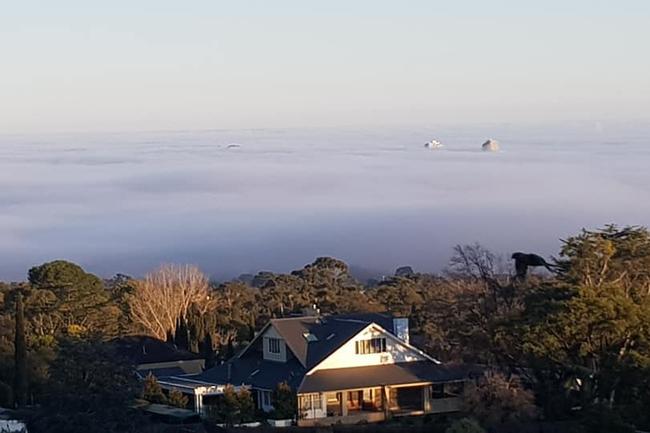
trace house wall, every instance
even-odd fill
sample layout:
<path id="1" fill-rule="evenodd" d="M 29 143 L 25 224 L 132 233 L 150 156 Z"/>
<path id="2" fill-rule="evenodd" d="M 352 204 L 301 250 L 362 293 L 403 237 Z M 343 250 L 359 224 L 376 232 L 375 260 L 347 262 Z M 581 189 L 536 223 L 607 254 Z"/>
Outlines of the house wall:
<path id="1" fill-rule="evenodd" d="M 321 363 L 317 367 L 314 371 L 322 369 L 347 368 L 356 367 L 417 361 L 425 360 L 425 357 L 413 349 L 408 347 L 393 335 L 386 333 L 375 327 L 369 327 L 339 348 Z M 364 354 L 356 354 L 356 342 L 375 337 L 386 337 L 386 352 L 382 353 Z"/>
<path id="2" fill-rule="evenodd" d="M 264 359 L 269 360 L 281 362 L 286 362 L 287 358 L 287 351 L 286 344 L 280 335 L 273 326 L 269 326 L 262 337 L 263 343 L 263 355 Z M 280 353 L 276 354 L 269 351 L 269 338 L 275 338 L 280 339 Z"/>

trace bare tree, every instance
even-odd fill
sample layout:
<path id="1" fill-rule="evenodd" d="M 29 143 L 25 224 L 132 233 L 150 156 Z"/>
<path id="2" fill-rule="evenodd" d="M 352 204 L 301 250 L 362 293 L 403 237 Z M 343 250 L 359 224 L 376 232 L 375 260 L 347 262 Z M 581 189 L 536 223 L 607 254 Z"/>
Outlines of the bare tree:
<path id="1" fill-rule="evenodd" d="M 208 278 L 196 266 L 185 265 L 165 264 L 155 271 L 146 275 L 143 280 L 137 280 L 133 282 L 134 289 L 127 300 L 132 321 L 144 331 L 151 335 L 164 340 L 169 333 L 174 334 L 179 319 L 186 319 L 191 306 L 200 314 L 204 314 L 214 308 L 214 297 L 211 296 Z"/>

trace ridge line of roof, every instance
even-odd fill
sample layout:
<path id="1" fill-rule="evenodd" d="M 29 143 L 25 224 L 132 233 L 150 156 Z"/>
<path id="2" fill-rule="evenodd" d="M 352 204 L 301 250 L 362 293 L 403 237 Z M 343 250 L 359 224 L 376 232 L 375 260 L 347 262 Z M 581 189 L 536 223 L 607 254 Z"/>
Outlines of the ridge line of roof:
<path id="1" fill-rule="evenodd" d="M 269 319 L 269 322 L 280 321 L 284 321 L 302 319 L 308 319 L 312 318 L 315 319 L 319 319 L 322 317 L 327 317 L 325 316 L 297 316 L 295 317 L 291 317 L 273 318 Z"/>

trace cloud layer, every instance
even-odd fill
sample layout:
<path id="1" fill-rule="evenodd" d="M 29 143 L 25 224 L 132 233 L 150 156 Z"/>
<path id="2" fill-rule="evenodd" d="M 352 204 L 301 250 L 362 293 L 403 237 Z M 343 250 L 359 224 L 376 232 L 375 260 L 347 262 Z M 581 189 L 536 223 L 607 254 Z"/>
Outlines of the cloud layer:
<path id="1" fill-rule="evenodd" d="M 299 267 L 320 255 L 334 255 L 358 266 L 385 272 L 407 263 L 421 270 L 436 270 L 445 265 L 453 244 L 478 241 L 500 252 L 527 250 L 549 254 L 557 252 L 559 238 L 574 233 L 581 228 L 609 223 L 650 224 L 650 152 L 647 127 L 603 129 L 602 124 L 553 129 L 500 127 L 397 130 L 240 130 L 34 136 L 0 136 L 0 279 L 22 280 L 30 266 L 56 258 L 68 258 L 106 277 L 118 272 L 140 275 L 163 261 L 196 263 L 214 276 L 224 277 L 261 269 L 288 270 Z M 491 134 L 503 144 L 501 153 L 481 153 L 480 144 Z M 422 147 L 431 138 L 441 139 L 446 147 L 432 151 Z"/>

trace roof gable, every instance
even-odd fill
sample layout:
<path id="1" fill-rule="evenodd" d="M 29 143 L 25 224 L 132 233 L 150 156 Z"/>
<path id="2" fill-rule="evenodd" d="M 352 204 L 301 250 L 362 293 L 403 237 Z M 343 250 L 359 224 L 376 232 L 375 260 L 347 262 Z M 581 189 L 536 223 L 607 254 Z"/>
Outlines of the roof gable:
<path id="1" fill-rule="evenodd" d="M 306 316 L 289 318 L 271 319 L 245 349 L 240 353 L 239 358 L 243 357 L 253 345 L 257 339 L 261 337 L 272 327 L 284 340 L 288 348 L 303 367 L 310 369 L 317 365 L 371 323 L 377 323 L 392 329 L 392 317 L 383 314 L 373 313 L 361 313 L 330 316 Z"/>
<path id="2" fill-rule="evenodd" d="M 318 370 L 324 369 L 345 368 L 386 364 L 405 363 L 419 361 L 426 361 L 439 364 L 440 362 L 419 349 L 400 339 L 379 325 L 374 322 L 364 326 L 342 344 L 318 362 L 312 365 L 307 373 L 308 375 Z M 355 343 L 357 341 L 380 337 L 386 338 L 387 344 L 386 352 L 370 354 L 359 355 L 355 353 Z"/>

